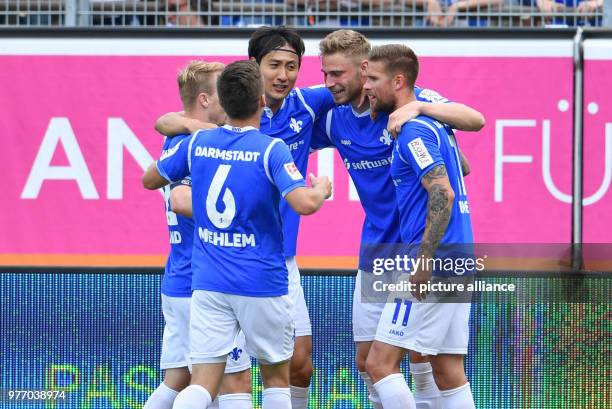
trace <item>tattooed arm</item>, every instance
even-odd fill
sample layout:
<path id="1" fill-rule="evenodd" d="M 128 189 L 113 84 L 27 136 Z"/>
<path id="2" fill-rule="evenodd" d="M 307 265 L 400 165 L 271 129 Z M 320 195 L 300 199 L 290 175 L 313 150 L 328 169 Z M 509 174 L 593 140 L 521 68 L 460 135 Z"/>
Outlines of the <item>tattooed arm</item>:
<path id="1" fill-rule="evenodd" d="M 421 182 L 428 193 L 428 200 L 425 231 L 419 249 L 419 256 L 426 260 L 434 257 L 436 250 L 446 231 L 449 223 L 454 199 L 455 195 L 449 180 L 445 165 L 441 164 L 433 168 L 422 178 Z M 431 280 L 432 274 L 431 270 L 420 269 L 411 277 L 410 282 L 417 286 L 417 291 L 413 292 L 416 298 L 420 300 L 425 298 L 425 294 L 418 289 L 419 286 L 426 283 Z"/>

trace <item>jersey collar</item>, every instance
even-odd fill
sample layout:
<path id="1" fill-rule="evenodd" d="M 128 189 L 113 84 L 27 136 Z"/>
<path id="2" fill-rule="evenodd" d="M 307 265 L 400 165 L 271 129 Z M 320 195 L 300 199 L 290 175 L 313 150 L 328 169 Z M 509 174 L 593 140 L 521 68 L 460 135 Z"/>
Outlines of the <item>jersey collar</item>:
<path id="1" fill-rule="evenodd" d="M 249 131 L 253 130 L 257 130 L 258 129 L 252 126 L 242 127 L 244 128 L 237 127 L 233 127 L 230 125 L 226 124 L 221 127 L 234 132 L 240 132 L 240 133 Z"/>

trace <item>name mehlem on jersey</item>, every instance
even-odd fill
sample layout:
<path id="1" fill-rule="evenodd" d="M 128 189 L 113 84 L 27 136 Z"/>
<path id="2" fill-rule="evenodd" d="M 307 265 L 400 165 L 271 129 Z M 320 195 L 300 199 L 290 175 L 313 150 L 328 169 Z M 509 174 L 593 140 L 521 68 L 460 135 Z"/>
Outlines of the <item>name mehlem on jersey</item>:
<path id="1" fill-rule="evenodd" d="M 212 231 L 206 228 L 198 227 L 198 233 L 199 237 L 204 243 L 208 243 L 220 247 L 231 247 L 244 248 L 249 246 L 254 247 L 256 246 L 255 234 L 252 234 L 224 232 Z"/>

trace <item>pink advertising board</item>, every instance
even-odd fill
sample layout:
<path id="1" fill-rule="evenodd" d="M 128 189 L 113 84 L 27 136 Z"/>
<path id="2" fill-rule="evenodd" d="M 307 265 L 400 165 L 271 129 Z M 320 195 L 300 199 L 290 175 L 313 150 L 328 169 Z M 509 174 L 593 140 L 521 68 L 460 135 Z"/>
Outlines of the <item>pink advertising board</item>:
<path id="1" fill-rule="evenodd" d="M 124 52 L 107 54 L 44 52 L 37 53 L 6 53 L 0 56 L 0 90 L 0 127 L 4 139 L 3 172 L 7 175 L 1 212 L 0 263 L 6 265 L 113 265 L 162 266 L 169 247 L 161 194 L 142 189 L 140 179 L 143 170 L 159 153 L 163 138 L 152 129 L 155 119 L 165 111 L 181 109 L 175 82 L 176 71 L 196 57 L 227 62 L 241 58 L 243 51 L 161 55 Z M 452 100 L 473 106 L 485 115 L 488 125 L 479 133 L 458 132 L 459 144 L 470 161 L 473 173 L 466 178 L 476 241 L 483 243 L 570 243 L 571 208 L 567 198 L 571 193 L 572 127 L 572 60 L 570 55 L 477 55 L 468 57 L 428 53 L 421 56 L 420 86 L 434 89 Z M 312 154 L 309 169 L 334 176 L 334 196 L 317 215 L 302 219 L 298 248 L 301 265 L 307 267 L 355 267 L 363 214 L 358 199 L 351 188 L 346 170 L 334 151 Z M 607 167 L 604 137 L 606 130 L 612 139 L 612 104 L 604 91 L 612 88 L 611 61 L 597 60 L 587 66 L 585 101 L 598 103 L 585 118 L 585 198 L 597 194 L 585 208 L 585 241 L 590 242 L 610 242 L 612 221 L 612 194 L 604 176 Z M 319 59 L 310 51 L 303 64 L 298 85 L 304 86 L 321 83 Z M 217 50 L 232 49 L 218 45 Z"/>

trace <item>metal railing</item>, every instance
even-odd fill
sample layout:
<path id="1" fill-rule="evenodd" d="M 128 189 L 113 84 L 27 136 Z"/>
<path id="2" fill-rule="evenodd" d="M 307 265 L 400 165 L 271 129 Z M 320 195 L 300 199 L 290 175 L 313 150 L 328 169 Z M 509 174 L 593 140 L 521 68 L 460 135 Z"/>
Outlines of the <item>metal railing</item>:
<path id="1" fill-rule="evenodd" d="M 122 1 L 110 0 L 0 0 L 0 26 L 101 26 L 105 27 L 128 26 L 156 27 L 163 26 L 197 27 L 206 26 L 232 26 L 285 25 L 301 27 L 311 26 L 396 27 L 538 27 L 561 26 L 612 26 L 612 0 L 565 0 L 570 6 L 548 0 L 409 0 L 246 0 L 158 0 L 144 1 L 126 0 Z"/>

